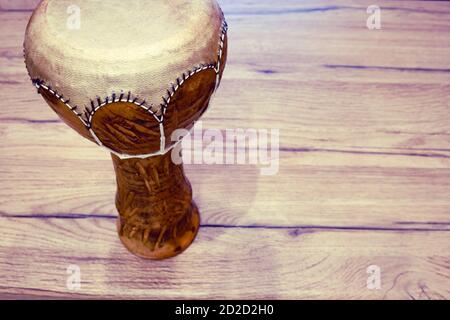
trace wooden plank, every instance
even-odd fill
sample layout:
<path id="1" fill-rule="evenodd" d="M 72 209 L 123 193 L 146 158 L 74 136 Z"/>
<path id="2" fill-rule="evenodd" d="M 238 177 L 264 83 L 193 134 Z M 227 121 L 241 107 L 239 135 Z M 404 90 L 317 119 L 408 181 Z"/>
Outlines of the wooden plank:
<path id="1" fill-rule="evenodd" d="M 431 3 L 431 9 L 420 11 L 421 4 L 396 3 L 399 7 L 387 7 L 383 14 L 387 24 L 382 31 L 368 31 L 364 25 L 365 14 L 363 5 L 323 10 L 306 10 L 312 3 L 282 2 L 277 10 L 267 11 L 268 2 L 246 6 L 231 1 L 223 6 L 229 11 L 230 33 L 230 60 L 223 84 L 211 109 L 204 118 L 209 127 L 249 127 L 282 128 L 283 145 L 287 148 L 318 147 L 327 148 L 348 147 L 448 149 L 450 138 L 448 110 L 450 98 L 450 39 L 447 35 L 450 29 L 448 13 L 441 4 Z M 24 68 L 21 45 L 28 13 L 2 13 L 5 21 L 4 30 L 15 30 L 2 39 L 3 85 L 6 94 L 0 113 L 1 121 L 56 121 L 57 117 L 42 101 L 30 84 Z M 353 50 L 344 50 L 350 42 Z M 414 29 L 414 39 L 407 35 Z M 412 47 L 416 54 L 408 55 Z M 435 14 L 436 9 L 442 9 L 439 14 Z"/>
<path id="2" fill-rule="evenodd" d="M 285 14 L 302 12 L 316 12 L 347 9 L 351 8 L 355 9 L 363 6 L 367 7 L 373 3 L 368 0 L 334 0 L 332 6 L 328 1 L 322 0 L 278 0 L 276 7 L 271 0 L 264 0 L 256 1 L 252 0 L 244 2 L 237 0 L 218 0 L 222 8 L 229 14 L 244 14 L 248 12 L 253 15 L 259 15 L 272 13 Z M 395 1 L 379 1 L 379 5 L 393 9 L 403 9 L 411 12 L 426 11 L 436 13 L 449 12 L 448 7 L 442 4 L 440 0 L 428 0 L 426 4 L 413 1 L 397 0 Z M 7 11 L 22 10 L 33 10 L 41 0 L 0 0 L 0 9 Z M 255 3 L 259 6 L 255 9 Z"/>
<path id="3" fill-rule="evenodd" d="M 400 228 L 450 228 L 450 154 L 443 152 L 425 155 L 421 153 L 401 154 L 361 153 L 357 150 L 346 152 L 315 149 L 298 152 L 282 152 L 278 174 L 271 176 L 262 176 L 259 167 L 252 165 L 187 165 L 187 174 L 194 188 L 194 196 L 200 207 L 204 224 L 227 225 L 318 226 Z M 86 140 L 82 139 L 63 124 L 4 124 L 0 126 L 1 141 L 0 178 L 2 185 L 0 192 L 0 212 L 6 215 L 32 215 L 41 214 L 60 215 L 81 214 L 114 215 L 115 178 L 109 154 Z"/>
<path id="4" fill-rule="evenodd" d="M 202 215 L 202 226 L 198 239 L 186 253 L 174 259 L 161 262 L 144 261 L 129 254 L 119 242 L 115 231 L 114 176 L 109 155 L 78 136 L 59 121 L 33 89 L 24 68 L 22 46 L 24 30 L 35 2 L 0 0 L 0 182 L 0 297 L 102 298 L 271 298 L 448 299 L 450 270 L 448 231 L 450 227 L 450 117 L 450 9 L 447 3 L 436 1 L 379 1 L 382 11 L 382 30 L 368 31 L 366 25 L 368 0 L 307 1 L 283 0 L 220 1 L 230 24 L 229 62 L 221 88 L 203 122 L 203 128 L 273 128 L 281 130 L 280 170 L 276 176 L 262 176 L 258 166 L 186 165 Z M 82 290 L 74 293 L 66 288 L 68 264 L 80 265 L 82 273 Z M 382 285 L 380 290 L 367 290 L 367 268 L 370 264 L 381 267 Z"/>
<path id="5" fill-rule="evenodd" d="M 405 89 L 401 95 L 388 86 L 376 85 L 368 89 L 360 85 L 352 85 L 353 89 L 315 83 L 305 83 L 299 84 L 304 97 L 295 97 L 300 93 L 282 81 L 258 81 L 258 90 L 267 91 L 278 89 L 263 105 L 257 98 L 260 94 L 251 90 L 254 85 L 253 81 L 247 80 L 226 81 L 203 120 L 205 128 L 245 128 L 280 129 L 282 147 L 287 148 L 366 148 L 410 149 L 449 150 L 450 132 L 448 114 L 448 106 L 450 86 L 438 85 L 434 87 Z M 42 99 L 28 83 L 23 86 L 24 91 L 6 96 L 6 101 L 0 110 L 1 122 L 26 123 L 39 121 L 44 122 L 59 121 Z M 299 99 L 309 102 L 298 104 Z M 5 84 L 4 91 L 12 86 Z M 287 102 L 279 105 L 279 101 Z M 235 107 L 245 105 L 245 108 Z M 240 92 L 237 96 L 233 92 Z"/>
<path id="6" fill-rule="evenodd" d="M 41 0 L 0 0 L 0 10 L 3 11 L 14 11 L 31 10 L 35 8 Z"/>
<path id="7" fill-rule="evenodd" d="M 1 218 L 2 239 L 0 246 L 0 297 L 61 297 L 158 298 L 280 298 L 387 299 L 448 299 L 450 295 L 448 284 L 450 269 L 448 232 L 409 232 L 335 231 L 228 228 L 203 228 L 194 244 L 183 254 L 173 259 L 160 262 L 145 261 L 129 254 L 117 240 L 114 219 L 7 219 Z M 78 265 L 81 270 L 81 290 L 75 293 L 66 288 L 67 275 L 66 270 L 69 265 Z M 381 270 L 381 290 L 367 290 L 367 267 L 377 265 Z"/>

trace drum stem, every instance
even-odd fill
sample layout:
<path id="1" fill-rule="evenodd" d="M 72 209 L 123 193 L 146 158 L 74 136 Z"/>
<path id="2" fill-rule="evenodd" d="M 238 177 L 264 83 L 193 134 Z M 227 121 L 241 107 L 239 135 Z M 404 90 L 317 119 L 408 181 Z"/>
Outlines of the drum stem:
<path id="1" fill-rule="evenodd" d="M 170 152 L 164 155 L 152 157 L 145 159 L 121 159 L 113 154 L 112 157 L 116 174 L 117 184 L 116 205 L 119 213 L 118 228 L 120 238 L 126 247 L 133 253 L 141 257 L 152 259 L 162 259 L 174 256 L 180 253 L 189 246 L 197 234 L 199 225 L 199 217 L 198 210 L 192 200 L 192 189 L 189 182 L 184 174 L 183 165 L 173 163 Z"/>

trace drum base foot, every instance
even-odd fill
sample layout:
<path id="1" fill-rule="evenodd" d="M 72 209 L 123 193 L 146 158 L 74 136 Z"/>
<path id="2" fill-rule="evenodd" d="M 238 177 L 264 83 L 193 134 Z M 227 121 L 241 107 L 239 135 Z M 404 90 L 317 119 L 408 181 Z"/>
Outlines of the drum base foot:
<path id="1" fill-rule="evenodd" d="M 176 256 L 186 250 L 192 243 L 197 236 L 200 224 L 200 217 L 198 209 L 196 205 L 193 202 L 190 211 L 182 225 L 178 230 L 174 228 L 164 228 L 160 231 L 160 235 L 153 233 L 156 237 L 152 237 L 152 233 L 138 230 L 134 233 L 125 234 L 121 218 L 117 218 L 117 228 L 120 240 L 125 247 L 133 254 L 144 259 L 159 260 L 170 258 Z"/>

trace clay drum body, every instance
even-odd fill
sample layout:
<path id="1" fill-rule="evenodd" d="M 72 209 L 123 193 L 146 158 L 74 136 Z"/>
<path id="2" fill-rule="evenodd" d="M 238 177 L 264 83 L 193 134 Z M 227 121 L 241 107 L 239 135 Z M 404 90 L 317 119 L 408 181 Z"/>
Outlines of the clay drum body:
<path id="1" fill-rule="evenodd" d="M 24 45 L 25 61 L 32 82 L 47 103 L 67 125 L 84 137 L 111 153 L 117 181 L 116 205 L 119 213 L 117 228 L 122 243 L 133 253 L 143 258 L 162 259 L 174 256 L 185 250 L 193 241 L 198 231 L 200 221 L 198 208 L 192 200 L 192 188 L 184 173 L 182 165 L 172 161 L 171 152 L 177 142 L 172 138 L 177 129 L 190 129 L 208 108 L 212 95 L 219 86 L 226 62 L 227 50 L 227 26 L 222 12 L 215 0 L 107 0 L 44 0 L 36 8 L 27 27 Z"/>

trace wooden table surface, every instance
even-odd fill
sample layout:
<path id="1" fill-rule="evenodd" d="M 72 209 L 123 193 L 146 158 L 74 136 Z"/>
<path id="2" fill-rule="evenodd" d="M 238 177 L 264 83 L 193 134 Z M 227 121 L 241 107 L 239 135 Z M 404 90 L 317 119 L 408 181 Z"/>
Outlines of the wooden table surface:
<path id="1" fill-rule="evenodd" d="M 222 85 L 203 121 L 203 128 L 280 128 L 280 169 L 276 176 L 262 176 L 256 165 L 190 165 L 186 166 L 202 216 L 202 228 L 195 243 L 183 255 L 162 262 L 144 261 L 128 253 L 118 240 L 115 227 L 116 211 L 114 206 L 115 180 L 110 156 L 63 124 L 31 86 L 23 63 L 22 46 L 25 27 L 36 1 L 0 1 L 0 298 L 216 298 L 449 299 L 450 292 L 450 3 L 435 1 L 375 1 L 381 7 L 381 31 L 366 28 L 367 9 L 374 1 L 221 0 L 229 25 L 229 61 Z M 81 290 L 73 291 L 66 286 L 68 265 L 78 265 L 81 271 Z M 372 265 L 380 267 L 381 289 L 369 289 L 367 268 Z"/>

